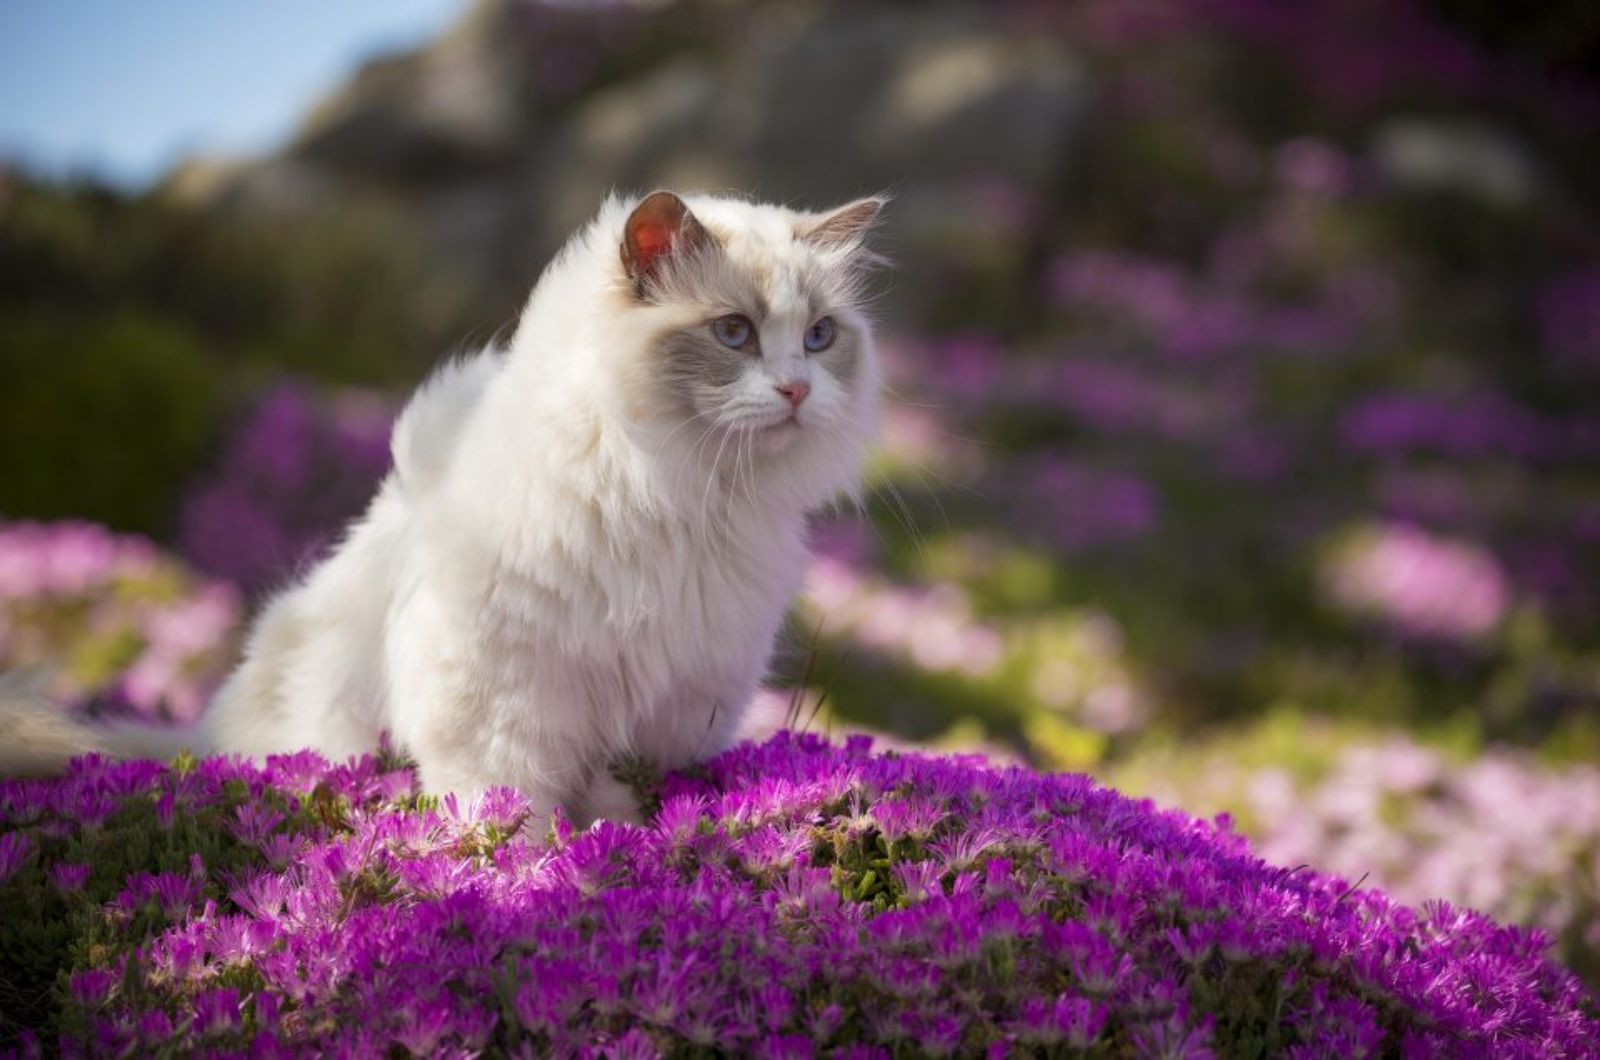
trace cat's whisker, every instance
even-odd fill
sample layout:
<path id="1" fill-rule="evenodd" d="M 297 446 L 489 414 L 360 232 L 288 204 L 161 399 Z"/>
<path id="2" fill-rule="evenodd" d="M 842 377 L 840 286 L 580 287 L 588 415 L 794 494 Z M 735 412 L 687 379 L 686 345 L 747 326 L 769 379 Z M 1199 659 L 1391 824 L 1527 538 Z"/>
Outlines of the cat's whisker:
<path id="1" fill-rule="evenodd" d="M 691 538 L 696 539 L 703 543 L 709 540 L 709 535 L 704 522 L 704 502 L 701 504 L 701 516 L 697 519 L 690 519 L 688 524 L 690 529 Z M 702 433 L 691 451 L 689 461 L 691 465 L 697 460 L 704 447 L 717 429 L 719 423 L 713 422 Z"/>
<path id="2" fill-rule="evenodd" d="M 753 510 L 758 505 L 755 494 L 756 486 L 756 441 L 755 436 L 751 435 L 748 440 L 748 477 L 746 483 L 746 495 Z"/>
<path id="3" fill-rule="evenodd" d="M 883 530 L 872 517 L 864 491 L 856 490 L 844 495 L 845 502 L 851 506 L 872 534 L 878 545 L 886 550 L 892 548 L 893 544 L 885 534 Z M 896 519 L 903 526 L 907 525 L 900 514 L 891 509 L 891 513 L 896 515 Z M 914 533 L 909 527 L 907 533 Z M 844 433 L 841 427 L 840 434 Z"/>
<path id="4" fill-rule="evenodd" d="M 981 500 L 988 500 L 987 495 L 975 486 L 950 477 L 939 472 L 929 464 L 922 462 L 907 462 L 906 469 L 923 481 L 924 486 L 936 485 L 940 488 L 963 492 Z"/>
<path id="5" fill-rule="evenodd" d="M 698 458 L 710 436 L 721 430 L 721 440 L 707 470 L 706 488 L 703 492 L 699 517 L 694 532 L 703 545 L 712 541 L 712 526 L 708 518 L 708 512 L 710 496 L 722 470 L 722 454 L 735 429 L 729 426 L 730 415 L 738 406 L 737 396 L 725 400 L 707 412 L 714 418 L 712 423 L 695 448 L 694 455 Z"/>
<path id="6" fill-rule="evenodd" d="M 745 487 L 744 474 L 744 467 L 747 445 L 752 437 L 748 431 L 741 430 L 738 439 L 733 456 L 734 461 L 733 480 L 730 486 L 730 496 L 736 494 Z M 750 501 L 752 509 L 755 507 L 753 498 L 746 490 L 746 498 Z"/>
<path id="7" fill-rule="evenodd" d="M 917 478 L 921 487 L 922 494 L 931 500 L 941 521 L 944 530 L 948 532 L 953 527 L 947 511 L 944 506 L 938 490 L 929 480 L 920 467 L 914 464 L 909 464 L 906 469 Z"/>
<path id="8" fill-rule="evenodd" d="M 733 431 L 724 431 L 722 439 L 712 460 L 708 471 L 706 489 L 702 496 L 701 513 L 702 519 L 705 519 L 712 489 L 720 475 L 722 454 Z"/>
<path id="9" fill-rule="evenodd" d="M 909 507 L 890 479 L 885 477 L 878 480 L 877 485 L 883 489 L 895 503 L 895 507 L 891 507 L 890 511 L 912 539 L 914 546 L 921 550 L 924 546 L 924 540 L 912 517 Z M 862 497 L 851 493 L 846 499 L 865 516 L 868 510 Z M 832 429 L 842 437 L 846 434 L 845 428 L 823 425 L 825 430 Z M 880 535 L 880 542 L 887 543 Z"/>
<path id="10" fill-rule="evenodd" d="M 879 479 L 877 484 L 894 503 L 889 509 L 911 540 L 914 548 L 918 551 L 923 551 L 926 546 L 926 541 L 912 514 L 910 507 L 901 493 L 890 478 L 884 477 Z M 886 546 L 890 544 L 879 532 L 879 541 Z M 857 506 L 865 511 L 863 503 L 857 498 Z M 875 534 L 877 530 L 874 524 Z"/>
<path id="11" fill-rule="evenodd" d="M 700 411 L 692 414 L 674 427 L 658 444 L 658 452 L 664 451 L 668 443 L 683 429 L 696 421 L 704 419 L 712 415 L 712 411 Z"/>
<path id="12" fill-rule="evenodd" d="M 911 539 L 913 548 L 920 552 L 925 549 L 925 540 L 912 514 L 909 506 L 903 495 L 891 479 L 885 478 L 879 481 L 881 487 L 895 504 L 889 510 L 896 513 L 898 521 Z"/>

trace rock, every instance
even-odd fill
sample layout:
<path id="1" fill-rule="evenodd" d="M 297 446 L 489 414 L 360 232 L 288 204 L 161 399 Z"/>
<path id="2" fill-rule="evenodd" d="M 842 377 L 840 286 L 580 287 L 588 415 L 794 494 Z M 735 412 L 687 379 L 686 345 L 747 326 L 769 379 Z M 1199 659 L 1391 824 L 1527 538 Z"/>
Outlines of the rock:
<path id="1" fill-rule="evenodd" d="M 1528 207 L 1544 188 L 1539 165 L 1525 145 L 1508 133 L 1475 121 L 1410 118 L 1390 120 L 1378 128 L 1373 141 L 1373 155 L 1379 171 L 1393 183 L 1419 190 L 1444 190 L 1457 192 L 1490 206 L 1511 209 Z"/>
<path id="2" fill-rule="evenodd" d="M 166 190 L 224 207 L 316 216 L 358 200 L 381 201 L 414 218 L 442 267 L 479 284 L 495 313 L 509 316 L 550 254 L 611 189 L 677 188 L 733 191 L 820 207 L 885 188 L 898 194 L 885 237 L 901 265 L 889 308 L 917 313 L 955 228 L 981 221 L 978 188 L 1003 181 L 1021 197 L 1045 198 L 1065 178 L 1086 115 L 1090 83 L 1081 64 L 1056 38 L 1029 34 L 997 10 L 935 6 L 920 8 L 843 5 L 815 10 L 767 5 L 737 14 L 706 4 L 564 6 L 504 0 L 481 0 L 455 29 L 419 51 L 369 63 L 311 113 L 295 140 L 271 158 L 171 180 Z"/>

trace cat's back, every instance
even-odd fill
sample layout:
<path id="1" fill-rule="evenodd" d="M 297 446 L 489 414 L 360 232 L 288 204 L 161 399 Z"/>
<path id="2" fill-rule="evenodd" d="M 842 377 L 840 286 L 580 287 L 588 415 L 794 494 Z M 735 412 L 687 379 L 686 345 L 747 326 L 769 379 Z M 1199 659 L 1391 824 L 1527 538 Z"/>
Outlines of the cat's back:
<path id="1" fill-rule="evenodd" d="M 503 360 L 499 354 L 491 351 L 447 363 L 417 390 L 396 423 L 391 442 L 394 467 L 360 519 L 353 523 L 331 553 L 268 600 L 254 624 L 240 665 L 219 692 L 205 721 L 209 743 L 220 750 L 256 754 L 290 750 L 308 745 L 331 754 L 355 753 L 371 745 L 385 723 L 387 684 L 383 663 L 383 635 L 394 603 L 414 578 L 417 506 L 446 473 L 465 426 Z"/>
<path id="2" fill-rule="evenodd" d="M 472 356 L 454 359 L 446 363 L 418 388 L 397 420 L 391 443 L 396 478 L 405 492 L 414 493 L 427 490 L 439 482 L 446 473 L 470 416 L 481 404 L 492 380 L 505 366 L 504 352 L 489 348 Z"/>

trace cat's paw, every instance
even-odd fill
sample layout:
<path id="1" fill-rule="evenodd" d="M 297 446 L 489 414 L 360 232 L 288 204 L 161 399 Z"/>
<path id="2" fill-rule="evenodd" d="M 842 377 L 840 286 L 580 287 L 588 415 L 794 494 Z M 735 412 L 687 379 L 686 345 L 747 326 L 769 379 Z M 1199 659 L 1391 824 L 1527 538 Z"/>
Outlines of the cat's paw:
<path id="1" fill-rule="evenodd" d="M 639 825 L 645 823 L 645 816 L 640 807 L 633 787 L 616 778 L 608 772 L 602 772 L 594 778 L 580 803 L 582 823 L 586 826 L 600 820 Z"/>

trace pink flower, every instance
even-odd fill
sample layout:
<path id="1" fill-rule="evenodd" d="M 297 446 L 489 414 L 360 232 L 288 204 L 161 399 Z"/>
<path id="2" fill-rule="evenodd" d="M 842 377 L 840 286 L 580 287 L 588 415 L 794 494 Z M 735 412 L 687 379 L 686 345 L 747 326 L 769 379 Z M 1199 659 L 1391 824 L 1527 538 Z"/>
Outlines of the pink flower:
<path id="1" fill-rule="evenodd" d="M 1487 550 L 1469 543 L 1440 537 L 1406 524 L 1391 523 L 1360 529 L 1334 552 L 1324 571 L 1324 583 L 1335 604 L 1351 612 L 1374 616 L 1408 635 L 1470 641 L 1486 636 L 1500 625 L 1510 604 L 1510 590 L 1501 566 Z"/>

